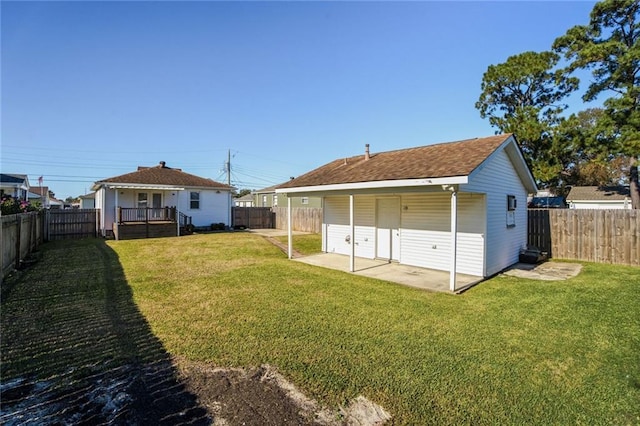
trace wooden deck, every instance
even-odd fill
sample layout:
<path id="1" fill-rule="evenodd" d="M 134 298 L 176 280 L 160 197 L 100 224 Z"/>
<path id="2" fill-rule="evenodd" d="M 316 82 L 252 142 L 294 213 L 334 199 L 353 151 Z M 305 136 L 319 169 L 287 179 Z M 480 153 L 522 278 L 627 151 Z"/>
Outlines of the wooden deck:
<path id="1" fill-rule="evenodd" d="M 191 226 L 191 217 L 187 216 L 182 213 L 178 213 L 175 207 L 153 208 L 126 208 L 118 207 L 117 220 L 113 225 L 113 232 L 116 240 L 120 240 L 150 238 L 173 237 L 185 233 L 184 230 Z M 180 229 L 178 226 L 178 219 L 180 222 Z"/>
<path id="2" fill-rule="evenodd" d="M 122 240 L 146 238 L 152 238 L 171 237 L 178 236 L 178 232 L 177 223 L 168 221 L 158 221 L 156 222 L 136 222 L 114 223 L 114 235 L 117 240 Z"/>

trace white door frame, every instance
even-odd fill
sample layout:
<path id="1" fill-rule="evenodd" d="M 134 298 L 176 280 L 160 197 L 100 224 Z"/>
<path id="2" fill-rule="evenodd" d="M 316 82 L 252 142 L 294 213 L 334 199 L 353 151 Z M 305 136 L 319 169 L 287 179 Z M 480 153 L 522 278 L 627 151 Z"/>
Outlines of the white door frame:
<path id="1" fill-rule="evenodd" d="M 401 214 L 401 199 L 398 195 L 392 197 L 376 197 L 375 204 L 375 218 L 376 240 L 376 257 L 391 261 L 400 261 L 400 238 Z M 392 223 L 398 227 L 388 227 L 389 235 L 389 240 L 388 254 L 385 252 L 381 253 L 380 244 L 384 242 L 380 238 L 380 232 L 379 223 L 381 218 L 379 212 L 379 201 L 388 201 L 390 200 L 396 204 L 396 215 L 392 220 L 398 219 L 396 223 Z"/>

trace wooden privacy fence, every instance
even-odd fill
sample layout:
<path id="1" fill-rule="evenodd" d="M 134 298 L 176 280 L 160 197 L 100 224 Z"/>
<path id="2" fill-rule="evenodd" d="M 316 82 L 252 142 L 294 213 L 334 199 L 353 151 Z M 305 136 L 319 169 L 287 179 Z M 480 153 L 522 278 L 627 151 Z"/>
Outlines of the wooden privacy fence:
<path id="1" fill-rule="evenodd" d="M 237 227 L 244 227 L 252 229 L 270 229 L 275 227 L 275 219 L 274 214 L 269 207 L 232 207 L 232 226 Z"/>
<path id="2" fill-rule="evenodd" d="M 91 237 L 97 237 L 99 228 L 99 209 L 66 209 L 62 210 L 47 210 L 45 228 L 47 240 L 70 239 L 75 239 Z"/>
<path id="3" fill-rule="evenodd" d="M 23 261 L 44 242 L 44 212 L 34 212 L 4 216 L 1 217 L 1 234 L 2 256 L 1 273 L 0 277 L 4 278 L 5 275 L 14 268 L 18 268 Z"/>
<path id="4" fill-rule="evenodd" d="M 528 220 L 528 243 L 548 252 L 551 257 L 605 263 L 622 264 L 640 266 L 640 210 L 613 210 L 549 209 L 530 209 Z"/>
<path id="5" fill-rule="evenodd" d="M 308 232 L 315 233 L 320 233 L 322 229 L 323 210 L 322 208 L 300 207 L 292 208 L 292 227 L 294 231 Z M 287 217 L 287 207 L 274 207 L 273 210 L 275 212 L 276 220 L 275 228 L 279 229 L 287 229 L 288 218 Z"/>

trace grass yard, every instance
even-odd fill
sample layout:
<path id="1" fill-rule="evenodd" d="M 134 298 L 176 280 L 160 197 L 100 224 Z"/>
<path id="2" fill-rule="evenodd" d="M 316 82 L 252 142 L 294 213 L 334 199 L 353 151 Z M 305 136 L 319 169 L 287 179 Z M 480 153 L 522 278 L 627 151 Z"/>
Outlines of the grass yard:
<path id="1" fill-rule="evenodd" d="M 136 305 L 146 325 L 132 314 L 131 321 L 141 330 L 142 342 L 157 351 L 156 338 L 170 354 L 223 366 L 273 365 L 311 397 L 331 407 L 362 394 L 392 413 L 394 424 L 640 424 L 640 268 L 586 263 L 580 276 L 565 282 L 549 282 L 498 276 L 459 296 L 424 291 L 286 260 L 281 251 L 260 237 L 245 232 L 133 241 L 108 241 L 106 245 L 117 257 L 126 286 L 119 291 Z M 55 325 L 56 300 L 38 301 L 45 309 L 26 311 L 20 283 L 2 300 L 2 371 L 4 379 L 32 370 L 44 375 L 53 373 L 42 366 L 45 360 L 29 360 L 28 351 L 36 353 L 48 342 L 36 339 L 37 333 Z M 94 272 L 74 270 L 74 251 L 92 250 L 97 259 L 105 254 L 93 246 L 105 245 L 104 241 L 63 242 L 43 247 L 44 260 L 62 248 L 66 251 L 65 261 L 52 274 L 72 273 L 78 290 L 91 285 L 87 315 L 103 309 L 116 293 L 99 291 L 99 283 L 116 280 Z M 33 338 L 23 351 L 10 346 L 23 344 L 6 312 L 36 317 L 28 331 Z M 142 357 L 145 352 L 134 335 L 126 339 L 122 357 Z M 301 252 L 317 251 L 319 237 L 294 237 Z M 98 334 L 92 344 L 106 345 Z M 91 284 L 81 279 L 88 273 Z M 108 351 L 108 357 L 122 356 Z M 87 361 L 96 362 L 96 354 Z"/>
<path id="2" fill-rule="evenodd" d="M 322 243 L 321 234 L 303 234 L 299 235 L 295 235 L 293 238 L 293 249 L 304 255 L 308 255 L 321 253 L 322 248 Z M 275 238 L 284 244 L 288 244 L 288 236 L 278 236 L 273 238 Z"/>

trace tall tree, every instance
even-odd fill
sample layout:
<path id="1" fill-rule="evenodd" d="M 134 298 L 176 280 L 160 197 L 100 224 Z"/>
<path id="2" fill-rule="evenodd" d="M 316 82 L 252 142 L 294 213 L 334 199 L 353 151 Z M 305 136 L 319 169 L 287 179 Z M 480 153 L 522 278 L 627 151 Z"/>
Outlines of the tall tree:
<path id="1" fill-rule="evenodd" d="M 568 30 L 565 35 L 556 39 L 553 45 L 554 51 L 563 54 L 568 63 L 566 71 L 570 73 L 578 69 L 591 69 L 592 80 L 583 97 L 585 101 L 595 100 L 597 96 L 609 91 L 614 95 L 604 101 L 606 114 L 601 118 L 601 126 L 606 126 L 617 132 L 613 149 L 617 154 L 626 155 L 632 158 L 640 156 L 640 0 L 606 0 L 596 4 L 591 12 L 589 25 L 578 25 Z M 640 189 L 632 182 L 632 193 L 634 208 L 640 208 Z"/>
<path id="2" fill-rule="evenodd" d="M 525 52 L 509 57 L 505 63 L 489 66 L 483 76 L 481 88 L 482 92 L 475 106 L 480 112 L 481 118 L 488 118 L 492 126 L 505 133 L 515 133 L 526 160 L 530 166 L 538 183 L 545 185 L 557 185 L 563 165 L 558 159 L 558 153 L 563 150 L 553 139 L 554 128 L 562 121 L 561 114 L 568 106 L 561 101 L 578 87 L 578 79 L 567 75 L 556 69 L 560 56 L 553 52 Z"/>

